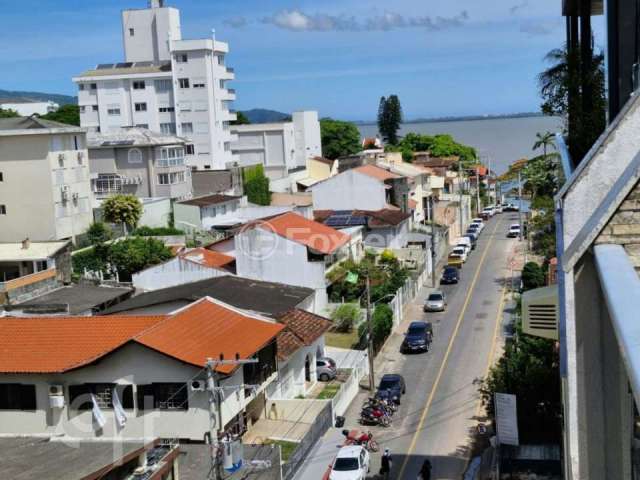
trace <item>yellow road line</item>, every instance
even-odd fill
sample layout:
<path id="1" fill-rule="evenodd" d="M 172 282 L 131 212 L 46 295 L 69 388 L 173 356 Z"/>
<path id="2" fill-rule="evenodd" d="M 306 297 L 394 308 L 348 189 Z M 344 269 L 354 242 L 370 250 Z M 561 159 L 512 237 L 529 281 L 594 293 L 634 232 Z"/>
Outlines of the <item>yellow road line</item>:
<path id="1" fill-rule="evenodd" d="M 461 311 L 459 316 L 453 333 L 449 343 L 432 389 L 422 413 L 416 430 L 400 470 L 398 478 L 402 479 L 412 453 L 416 445 L 418 437 L 423 428 L 427 416 L 434 398 L 435 394 L 440 382 L 455 340 L 459 330 L 475 287 L 481 269 L 493 240 L 489 240 L 477 268 Z M 502 222 L 499 220 L 493 230 L 492 234 L 496 233 L 498 226 Z"/>
<path id="2" fill-rule="evenodd" d="M 484 376 L 486 378 L 493 363 L 498 340 L 499 329 L 502 323 L 504 305 L 506 296 L 506 290 L 507 292 L 506 285 L 502 289 L 501 296 L 498 308 L 491 348 L 488 358 Z M 476 411 L 476 417 L 480 416 L 482 405 L 482 398 L 479 398 L 478 405 Z"/>

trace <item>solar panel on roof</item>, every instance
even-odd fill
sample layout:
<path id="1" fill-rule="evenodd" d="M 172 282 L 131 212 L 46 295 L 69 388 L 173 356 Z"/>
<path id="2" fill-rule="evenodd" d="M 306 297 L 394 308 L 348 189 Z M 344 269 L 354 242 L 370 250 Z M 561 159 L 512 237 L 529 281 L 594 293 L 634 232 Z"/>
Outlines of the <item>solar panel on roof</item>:
<path id="1" fill-rule="evenodd" d="M 149 61 L 145 61 L 141 62 L 135 62 L 135 67 L 145 67 L 152 66 L 153 64 L 153 62 Z"/>
<path id="2" fill-rule="evenodd" d="M 119 63 L 114 66 L 117 68 L 130 68 L 134 65 L 133 64 L 132 62 L 127 62 L 123 63 Z"/>
<path id="3" fill-rule="evenodd" d="M 352 211 L 350 210 L 337 210 L 333 212 L 334 215 L 332 216 L 346 216 L 351 215 Z"/>
<path id="4" fill-rule="evenodd" d="M 106 69 L 110 69 L 114 67 L 114 64 L 98 64 L 96 68 L 98 70 Z"/>
<path id="5" fill-rule="evenodd" d="M 355 226 L 366 225 L 367 221 L 366 217 L 360 216 L 351 216 L 347 221 L 346 225 L 351 226 Z"/>

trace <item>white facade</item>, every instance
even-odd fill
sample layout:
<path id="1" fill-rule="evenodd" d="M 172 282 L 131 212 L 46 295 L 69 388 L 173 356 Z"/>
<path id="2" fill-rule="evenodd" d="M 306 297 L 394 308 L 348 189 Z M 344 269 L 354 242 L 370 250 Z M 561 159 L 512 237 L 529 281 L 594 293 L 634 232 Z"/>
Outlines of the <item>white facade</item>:
<path id="1" fill-rule="evenodd" d="M 4 103 L 0 103 L 0 109 L 16 111 L 20 116 L 43 115 L 57 111 L 60 105 L 52 101 L 47 101 L 45 102 L 22 102 Z"/>
<path id="2" fill-rule="evenodd" d="M 267 390 L 267 396 L 271 399 L 293 399 L 297 397 L 306 395 L 317 383 L 316 359 L 324 353 L 324 335 L 310 345 L 301 347 L 296 351 L 286 360 L 278 362 L 278 379 L 272 383 Z M 309 363 L 309 381 L 305 379 L 307 359 Z"/>
<path id="3" fill-rule="evenodd" d="M 234 78 L 234 72 L 225 66 L 224 56 L 228 51 L 228 44 L 211 39 L 181 40 L 179 11 L 173 8 L 157 7 L 124 11 L 122 16 L 126 63 L 100 65 L 73 79 L 78 85 L 81 126 L 107 132 L 129 126 L 140 126 L 157 132 L 177 134 L 191 141 L 186 148 L 188 164 L 199 169 L 223 169 L 232 162 L 231 143 L 236 138 L 230 133 L 229 122 L 237 118 L 230 108 L 236 93 L 225 84 Z"/>
<path id="4" fill-rule="evenodd" d="M 85 132 L 81 128 L 61 126 L 51 123 L 42 123 L 36 119 L 23 119 L 26 123 L 16 124 L 16 128 L 0 128 L 0 242 L 18 242 L 28 237 L 33 241 L 47 241 L 71 238 L 86 231 L 92 221 L 90 184 Z M 9 122 L 16 119 L 5 119 Z"/>
<path id="5" fill-rule="evenodd" d="M 146 269 L 134 274 L 132 278 L 133 286 L 138 290 L 150 291 L 212 278 L 231 274 L 228 271 L 199 264 L 180 257 L 175 257 L 167 262 Z"/>
<path id="6" fill-rule="evenodd" d="M 321 143 L 320 125 L 317 111 L 301 111 L 293 113 L 291 122 L 286 122 L 244 125 L 232 126 L 232 132 L 237 135 L 237 139 L 231 146 L 233 153 L 237 156 L 236 160 L 240 166 L 247 166 L 259 164 L 264 166 L 266 175 L 273 180 L 284 178 L 292 170 L 306 167 L 308 159 L 321 156 L 322 152 Z"/>
<path id="7" fill-rule="evenodd" d="M 377 211 L 387 207 L 386 192 L 386 187 L 383 182 L 354 170 L 349 170 L 314 185 L 311 189 L 313 196 L 313 206 L 315 210 L 366 210 Z"/>
<path id="8" fill-rule="evenodd" d="M 2 383 L 36 384 L 36 411 L 0 410 L 0 434 L 25 435 L 64 435 L 77 438 L 184 438 L 201 442 L 209 430 L 209 412 L 208 393 L 204 391 L 192 391 L 187 384 L 193 379 L 207 380 L 203 370 L 176 360 L 135 343 L 130 343 L 109 355 L 98 363 L 62 374 L 4 374 L 0 376 Z M 105 426 L 99 431 L 94 424 L 91 410 L 78 410 L 69 405 L 69 386 L 86 383 L 114 383 L 118 385 L 134 385 L 135 408 L 125 410 L 127 419 L 124 427 L 118 427 L 113 409 L 101 408 L 106 421 Z M 141 409 L 136 397 L 137 386 L 153 383 L 185 383 L 183 391 L 187 393 L 186 409 L 165 410 L 161 409 Z M 255 393 L 241 388 L 230 390 L 224 398 L 221 409 L 223 424 L 227 424 L 277 376 L 275 372 Z M 52 409 L 49 404 L 49 389 L 50 385 L 62 385 L 64 393 L 64 407 Z M 215 381 L 222 386 L 243 385 L 243 371 L 240 367 L 232 376 Z"/>

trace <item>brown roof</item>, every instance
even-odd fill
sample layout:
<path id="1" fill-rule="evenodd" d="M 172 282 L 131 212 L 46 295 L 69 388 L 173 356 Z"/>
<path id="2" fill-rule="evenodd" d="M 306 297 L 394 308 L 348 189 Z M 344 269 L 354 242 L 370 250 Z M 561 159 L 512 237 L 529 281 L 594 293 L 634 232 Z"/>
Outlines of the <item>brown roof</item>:
<path id="1" fill-rule="evenodd" d="M 278 321 L 286 326 L 285 330 L 278 336 L 278 356 L 283 360 L 303 346 L 310 346 L 332 327 L 332 322 L 325 318 L 307 311 L 295 308 L 285 313 L 278 318 Z"/>
<path id="2" fill-rule="evenodd" d="M 203 206 L 208 206 L 217 204 L 222 203 L 233 200 L 240 199 L 241 197 L 222 194 L 215 194 L 211 195 L 208 195 L 195 198 L 178 202 L 179 203 L 184 205 Z"/>
<path id="3" fill-rule="evenodd" d="M 369 228 L 384 227 L 391 225 L 396 226 L 412 216 L 410 213 L 405 213 L 398 209 L 388 208 L 376 211 L 358 210 L 353 210 L 348 213 L 352 216 L 365 216 L 368 220 L 368 224 Z M 336 213 L 332 210 L 314 210 L 314 217 L 317 222 L 324 222 Z M 345 212 L 341 211 L 343 216 Z"/>
<path id="4" fill-rule="evenodd" d="M 386 180 L 402 178 L 402 176 L 389 171 L 374 165 L 364 165 L 353 169 L 357 172 L 366 175 L 381 181 L 386 181 Z"/>
<path id="5" fill-rule="evenodd" d="M 220 252 L 209 250 L 203 247 L 199 247 L 180 254 L 180 257 L 191 262 L 212 268 L 219 268 L 227 266 L 235 261 L 235 258 Z"/>
<path id="6" fill-rule="evenodd" d="M 335 161 L 324 157 L 316 156 L 311 160 L 317 161 L 321 163 L 323 163 L 331 167 L 332 167 Z"/>
<path id="7" fill-rule="evenodd" d="M 0 318 L 0 373 L 60 373 L 88 365 L 130 342 L 138 343 L 185 363 L 200 367 L 204 365 L 209 357 L 217 358 L 221 353 L 227 358 L 234 358 L 236 353 L 246 360 L 275 338 L 284 326 L 240 312 L 206 297 L 171 315 L 144 316 L 122 315 L 91 317 L 62 317 Z M 218 366 L 217 371 L 227 374 L 234 370 L 233 366 Z"/>

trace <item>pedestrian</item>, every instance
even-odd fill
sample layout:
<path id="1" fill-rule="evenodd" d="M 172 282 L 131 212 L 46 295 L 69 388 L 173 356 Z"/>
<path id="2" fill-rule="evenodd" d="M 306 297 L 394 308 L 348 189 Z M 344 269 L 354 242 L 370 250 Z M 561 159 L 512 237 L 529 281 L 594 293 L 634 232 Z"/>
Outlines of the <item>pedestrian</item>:
<path id="1" fill-rule="evenodd" d="M 427 458 L 423 463 L 418 476 L 418 480 L 431 480 L 431 471 L 432 467 L 431 463 Z"/>
<path id="2" fill-rule="evenodd" d="M 381 475 L 383 479 L 388 480 L 392 466 L 392 460 L 391 455 L 389 449 L 385 449 L 381 461 L 380 475 Z"/>

